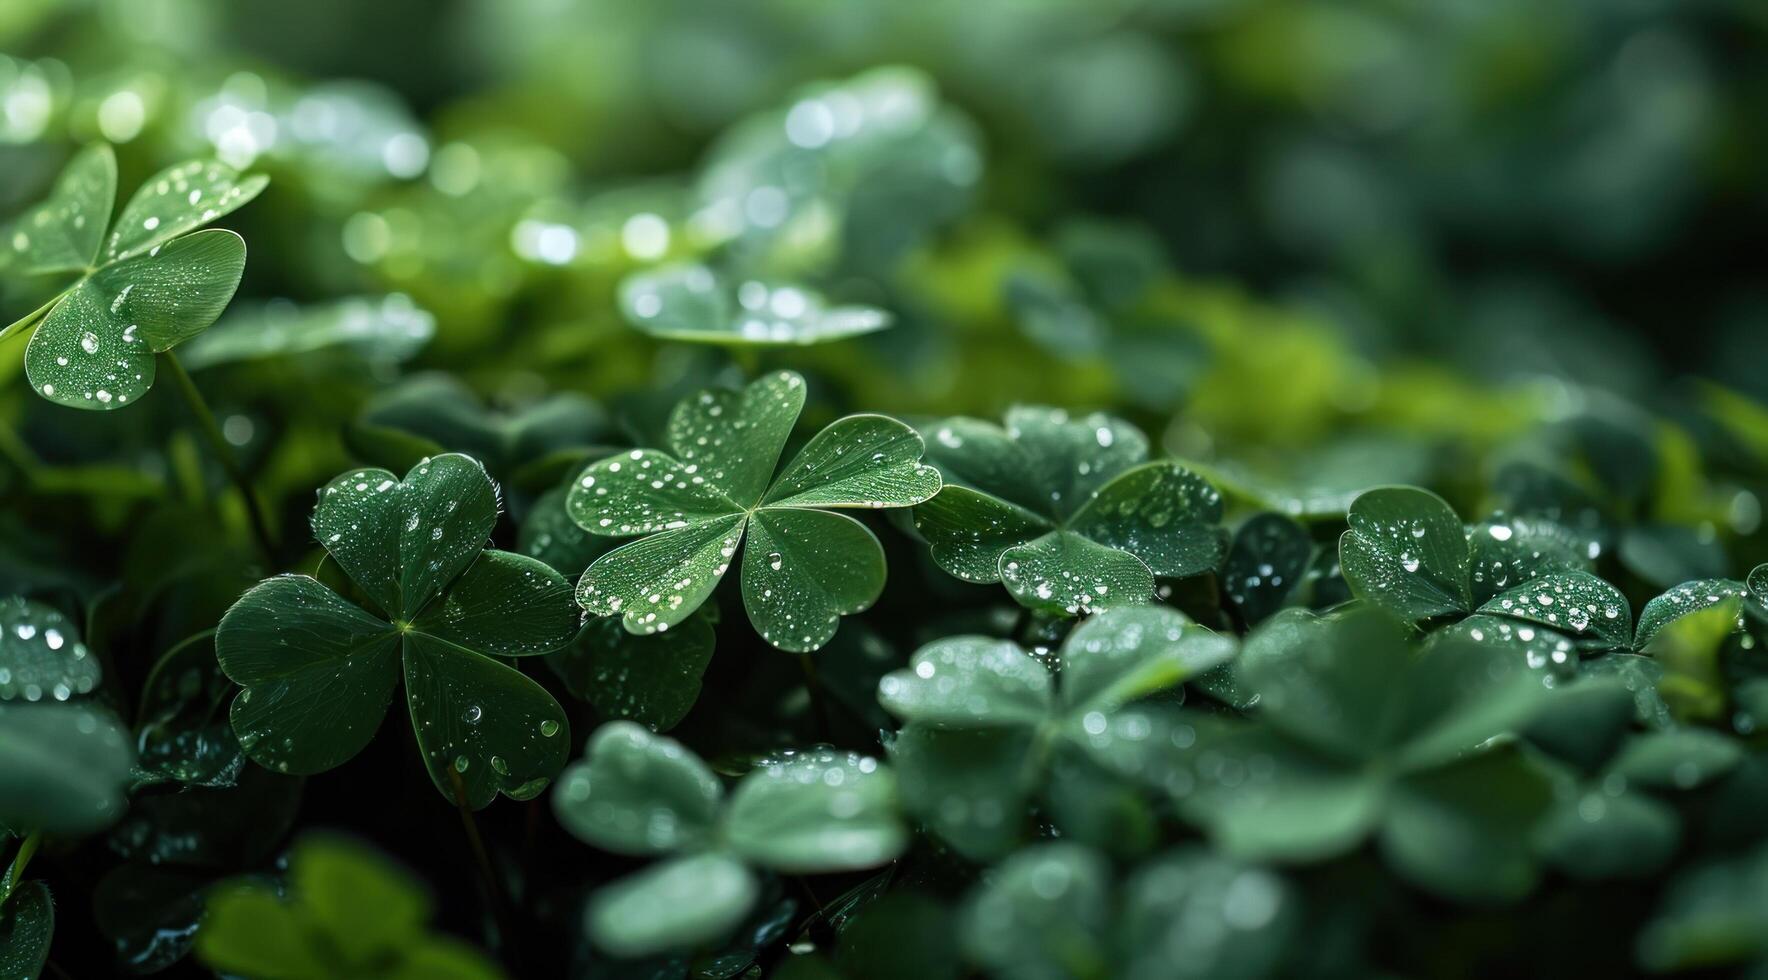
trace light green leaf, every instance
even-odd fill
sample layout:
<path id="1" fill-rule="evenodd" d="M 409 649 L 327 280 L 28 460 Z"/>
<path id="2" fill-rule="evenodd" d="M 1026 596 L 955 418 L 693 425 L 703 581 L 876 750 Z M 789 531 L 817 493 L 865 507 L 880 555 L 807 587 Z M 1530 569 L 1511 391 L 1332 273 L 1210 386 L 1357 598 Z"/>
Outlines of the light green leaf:
<path id="1" fill-rule="evenodd" d="M 114 151 L 105 143 L 94 143 L 83 148 L 65 166 L 47 200 L 25 211 L 6 227 L 0 240 L 0 266 L 24 275 L 82 271 L 95 264 L 110 218 L 116 193 L 117 167 Z"/>
<path id="2" fill-rule="evenodd" d="M 375 365 L 405 362 L 428 344 L 435 334 L 435 317 L 400 292 L 378 297 L 356 297 L 299 306 L 281 300 L 229 316 L 185 345 L 180 357 L 187 368 L 193 371 L 225 364 L 260 361 L 344 349 Z"/>
<path id="3" fill-rule="evenodd" d="M 934 561 L 948 573 L 969 582 L 988 583 L 1000 581 L 1000 558 L 1004 551 L 1037 540 L 1051 529 L 1050 523 L 1043 518 L 1008 501 L 958 484 L 947 484 L 934 497 L 914 509 L 913 518 L 916 529 L 929 544 Z"/>
<path id="4" fill-rule="evenodd" d="M 1108 712 L 1122 704 L 1168 688 L 1230 659 L 1238 647 L 1233 638 L 1216 634 L 1196 624 L 1177 610 L 1162 606 L 1140 606 L 1110 610 L 1083 622 L 1071 632 L 1061 648 L 1061 698 L 1064 710 L 1073 715 L 1092 712 Z"/>
<path id="5" fill-rule="evenodd" d="M 517 800 L 533 799 L 566 764 L 570 742 L 568 721 L 562 709 L 546 690 L 519 671 L 483 654 L 433 635 L 413 631 L 406 634 L 403 661 L 408 706 L 420 753 L 436 788 L 445 798 L 462 799 L 474 810 L 485 807 L 500 793 Z M 526 614 L 521 604 L 509 606 L 514 621 Z"/>
<path id="6" fill-rule="evenodd" d="M 152 352 L 167 351 L 200 333 L 216 321 L 231 300 L 242 277 L 246 260 L 245 240 L 232 231 L 211 229 L 193 233 L 167 243 L 149 254 L 116 262 L 97 270 L 81 288 L 95 289 L 101 300 L 108 298 L 105 326 L 129 341 L 138 336 Z M 88 324 L 86 329 L 98 329 L 99 325 Z"/>
<path id="7" fill-rule="evenodd" d="M 54 904 L 48 887 L 42 881 L 27 881 L 16 886 L 7 900 L 0 907 L 0 976 L 38 980 L 47 962 L 54 934 L 55 918 Z"/>
<path id="8" fill-rule="evenodd" d="M 43 318 L 26 347 L 25 366 L 30 385 L 45 399 L 64 406 L 99 411 L 115 409 L 138 400 L 152 386 L 155 375 L 155 358 L 138 331 L 126 333 L 130 323 L 115 321 L 108 308 L 115 298 L 106 297 L 88 280 L 81 281 Z"/>
<path id="9" fill-rule="evenodd" d="M 603 719 L 635 721 L 657 732 L 674 727 L 692 709 L 700 693 L 702 677 L 714 651 L 715 634 L 706 616 L 693 616 L 669 632 L 636 637 L 615 620 L 593 620 L 585 625 L 572 644 L 548 657 L 573 695 L 589 702 Z"/>
<path id="10" fill-rule="evenodd" d="M 1631 634 L 1631 610 L 1624 596 L 1607 582 L 1587 572 L 1567 572 L 1551 574 L 1534 579 L 1498 595 L 1481 607 L 1480 612 L 1509 617 L 1539 624 L 1569 635 L 1581 646 L 1599 649 L 1629 649 Z"/>
<path id="11" fill-rule="evenodd" d="M 1688 614 L 1712 607 L 1728 600 L 1745 596 L 1749 591 L 1743 583 L 1728 579 L 1711 579 L 1683 583 L 1648 601 L 1640 614 L 1633 643 L 1633 649 L 1644 649 L 1665 625 Z"/>
<path id="12" fill-rule="evenodd" d="M 738 515 L 666 531 L 633 541 L 601 556 L 585 571 L 577 586 L 578 603 L 597 616 L 620 616 L 628 632 L 644 635 L 659 632 L 684 621 L 704 603 L 728 568 L 745 531 L 746 517 Z"/>
<path id="13" fill-rule="evenodd" d="M 882 592 L 886 574 L 882 548 L 870 530 L 855 520 L 836 512 L 783 509 L 758 510 L 751 520 L 743 561 L 742 586 L 744 605 L 753 626 L 764 640 L 781 650 L 809 653 L 826 645 L 838 629 L 840 618 L 869 608 Z"/>
<path id="14" fill-rule="evenodd" d="M 661 338 L 691 342 L 745 346 L 811 345 L 878 331 L 890 325 L 890 315 L 869 306 L 829 306 L 818 293 L 796 285 L 746 280 L 733 288 L 709 268 L 698 263 L 643 271 L 628 276 L 620 285 L 620 307 L 628 322 L 641 331 Z"/>
<path id="15" fill-rule="evenodd" d="M 1156 576 L 1177 578 L 1191 576 L 1217 568 L 1226 552 L 1226 535 L 1219 525 L 1222 513 L 1221 495 L 1200 477 L 1169 460 L 1142 465 L 1126 471 L 1097 491 L 1068 522 L 1069 529 L 1095 542 L 1133 554 L 1143 561 Z"/>
<path id="16" fill-rule="evenodd" d="M 1357 496 L 1347 515 L 1349 527 L 1339 542 L 1344 577 L 1357 597 L 1390 610 L 1412 622 L 1471 610 L 1468 545 L 1461 522 L 1446 502 L 1427 491 L 1410 487 L 1380 487 Z"/>
<path id="17" fill-rule="evenodd" d="M 1054 531 L 1028 543 L 1008 549 L 1000 555 L 1000 578 L 1016 601 L 1028 608 L 1069 616 L 1121 606 L 1144 604 L 1153 599 L 1154 573 L 1136 555 L 1100 544 L 1072 531 Z"/>
<path id="18" fill-rule="evenodd" d="M 640 957 L 673 950 L 690 950 L 725 938 L 753 908 L 761 889 L 754 875 L 741 862 L 719 853 L 706 853 L 676 859 L 651 867 L 599 891 L 587 915 L 588 931 L 598 945 L 617 957 Z"/>
<path id="19" fill-rule="evenodd" d="M 771 480 L 787 439 L 801 411 L 805 396 L 803 377 L 791 372 L 776 372 L 755 381 L 739 392 L 726 389 L 708 389 L 677 404 L 669 419 L 666 436 L 676 458 L 697 468 L 694 472 L 743 508 L 758 503 Z"/>
<path id="20" fill-rule="evenodd" d="M 1049 716 L 1054 685 L 1049 670 L 1009 641 L 972 636 L 939 639 L 917 650 L 907 668 L 887 674 L 879 683 L 879 700 L 890 712 L 903 720 L 936 727 L 961 728 L 1032 727 L 1041 723 Z"/>
<path id="21" fill-rule="evenodd" d="M 73 835 L 89 833 L 110 824 L 122 813 L 134 756 L 123 728 L 109 711 L 80 704 L 30 704 L 0 703 L 0 826 L 20 832 L 36 830 Z"/>
<path id="22" fill-rule="evenodd" d="M 588 742 L 584 759 L 567 769 L 553 797 L 554 811 L 566 829 L 578 837 L 607 850 L 636 855 L 658 854 L 704 846 L 712 842 L 723 796 L 722 785 L 698 757 L 675 741 L 652 733 L 631 722 L 611 722 L 598 729 Z"/>
<path id="23" fill-rule="evenodd" d="M 707 481 L 695 464 L 684 464 L 667 455 L 649 450 L 633 450 L 600 461 L 583 470 L 568 492 L 566 507 L 573 520 L 592 534 L 620 537 L 655 534 L 742 513 L 744 509 Z"/>
<path id="24" fill-rule="evenodd" d="M 938 470 L 921 462 L 924 445 L 917 431 L 896 420 L 880 415 L 853 415 L 835 421 L 814 436 L 775 480 L 762 502 L 770 507 L 872 508 L 909 506 L 924 502 L 938 493 L 941 485 Z"/>
<path id="25" fill-rule="evenodd" d="M 121 212 L 105 249 L 105 261 L 115 261 L 141 254 L 219 218 L 249 203 L 268 185 L 268 178 L 259 174 L 243 177 L 231 168 L 218 162 L 190 161 L 166 169 L 145 181 Z"/>
<path id="26" fill-rule="evenodd" d="M 287 575 L 268 579 L 246 592 L 224 615 L 216 635 L 217 658 L 225 674 L 244 688 L 234 699 L 230 715 L 241 746 L 255 762 L 278 772 L 309 774 L 331 769 L 355 756 L 371 741 L 385 714 L 400 675 L 398 634 L 389 623 L 371 616 L 308 576 Z"/>
<path id="27" fill-rule="evenodd" d="M 0 702 L 49 700 L 62 701 L 92 692 L 100 679 L 100 664 L 81 640 L 78 627 L 52 606 L 17 596 L 0 599 Z"/>
<path id="28" fill-rule="evenodd" d="M 295 847 L 289 862 L 289 890 L 297 896 L 314 921 L 338 947 L 346 962 L 362 962 L 419 940 L 433 911 L 428 897 L 413 882 L 394 872 L 376 852 L 341 839 L 305 839 Z"/>
<path id="29" fill-rule="evenodd" d="M 1679 720 L 1711 721 L 1723 716 L 1727 696 L 1719 659 L 1720 649 L 1735 629 L 1739 598 L 1729 598 L 1715 605 L 1674 618 L 1660 626 L 1642 652 L 1655 660 L 1662 670 L 1657 686 L 1658 693 Z"/>
<path id="30" fill-rule="evenodd" d="M 1111 975 L 1108 928 L 1111 924 L 1109 865 L 1102 857 L 1084 847 L 1069 843 L 1045 843 L 1018 853 L 1002 863 L 971 897 L 964 918 L 964 944 L 970 956 L 995 976 L 1047 980 Z"/>
<path id="31" fill-rule="evenodd" d="M 848 871 L 877 866 L 896 857 L 907 846 L 908 834 L 896 817 L 895 777 L 871 757 L 824 748 L 803 752 L 790 752 L 764 761 L 737 783 L 727 806 L 721 836 L 730 850 L 756 864 L 787 873 Z"/>

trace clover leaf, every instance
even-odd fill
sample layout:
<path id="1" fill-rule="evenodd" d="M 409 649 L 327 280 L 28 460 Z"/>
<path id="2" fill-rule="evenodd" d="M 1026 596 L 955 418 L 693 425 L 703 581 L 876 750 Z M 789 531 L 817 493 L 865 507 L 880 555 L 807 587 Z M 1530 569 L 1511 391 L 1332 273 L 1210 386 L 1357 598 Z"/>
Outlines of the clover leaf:
<path id="1" fill-rule="evenodd" d="M 1177 849 L 1142 864 L 1120 887 L 1113 887 L 1109 864 L 1098 854 L 1074 843 L 1054 842 L 1030 846 L 1005 861 L 970 894 L 964 919 L 964 940 L 970 958 L 996 977 L 1064 979 L 1077 976 L 1120 976 L 1138 980 L 1227 977 L 1251 979 L 1272 975 L 1282 963 L 1300 918 L 1296 893 L 1276 874 L 1191 847 Z"/>
<path id="2" fill-rule="evenodd" d="M 46 201 L 17 218 L 0 236 L 0 250 L 10 248 L 10 267 L 24 274 L 80 274 L 79 280 L 15 327 L 37 326 L 25 353 L 26 372 L 33 388 L 46 399 L 61 405 L 94 410 L 118 409 L 144 395 L 154 381 L 155 356 L 197 335 L 214 322 L 232 298 L 244 272 L 245 242 L 233 231 L 197 229 L 255 199 L 269 181 L 261 175 L 246 177 L 218 162 L 189 161 L 150 176 L 110 226 L 117 177 L 115 157 L 109 145 L 94 144 L 73 157 Z"/>
<path id="3" fill-rule="evenodd" d="M 565 648 L 548 655 L 547 661 L 573 695 L 588 702 L 603 719 L 635 721 L 655 731 L 666 731 L 680 722 L 695 705 L 701 690 L 701 681 L 714 651 L 715 633 L 709 618 L 701 613 L 668 632 L 645 636 L 632 635 L 616 620 L 591 619 Z"/>
<path id="4" fill-rule="evenodd" d="M 1410 641 L 1401 623 L 1364 608 L 1326 619 L 1296 611 L 1279 614 L 1248 640 L 1238 664 L 1242 683 L 1259 696 L 1254 720 L 1249 722 L 1187 712 L 1161 727 L 1172 744 L 1185 747 L 1180 767 L 1157 774 L 1187 817 L 1201 824 L 1226 853 L 1249 860 L 1313 861 L 1343 853 L 1373 834 L 1397 872 L 1428 891 L 1466 900 L 1510 899 L 1527 892 L 1537 874 L 1526 836 L 1551 799 L 1548 777 L 1513 747 L 1479 748 L 1495 736 L 1515 730 L 1534 714 L 1547 691 L 1521 661 L 1448 634 L 1421 646 Z"/>
<path id="5" fill-rule="evenodd" d="M 844 339 L 884 329 L 892 322 L 887 312 L 868 306 L 829 306 L 820 294 L 798 285 L 747 280 L 733 287 L 706 265 L 694 264 L 636 272 L 622 282 L 619 296 L 622 313 L 635 328 L 662 339 L 739 346 L 802 346 Z"/>
<path id="6" fill-rule="evenodd" d="M 747 916 L 762 892 L 754 867 L 794 874 L 857 870 L 887 863 L 902 851 L 908 839 L 895 814 L 895 779 L 871 757 L 828 749 L 781 753 L 761 761 L 729 793 L 702 760 L 678 743 L 627 721 L 603 725 L 588 742 L 585 759 L 568 769 L 553 797 L 555 811 L 569 832 L 601 848 L 635 856 L 671 855 L 670 859 L 606 887 L 594 898 L 586 921 L 593 939 L 612 954 L 627 957 L 690 948 L 722 938 Z"/>
<path id="7" fill-rule="evenodd" d="M 753 382 L 741 391 L 709 389 L 678 403 L 667 424 L 668 451 L 638 449 L 603 460 L 585 469 L 570 492 L 566 506 L 577 523 L 595 535 L 639 538 L 602 555 L 582 574 L 577 593 L 579 602 L 595 616 L 619 616 L 628 631 L 648 635 L 680 624 L 704 603 L 742 548 L 742 595 L 750 621 L 765 641 L 782 650 L 809 653 L 830 642 L 842 617 L 868 609 L 884 588 L 885 570 L 882 548 L 869 528 L 838 510 L 911 506 L 931 498 L 940 488 L 939 472 L 921 462 L 921 436 L 903 423 L 878 415 L 854 415 L 837 420 L 815 435 L 776 476 L 776 465 L 805 399 L 803 378 L 783 371 Z"/>
<path id="8" fill-rule="evenodd" d="M 539 489 L 554 484 L 602 444 L 608 433 L 607 415 L 600 405 L 579 393 L 561 392 L 507 410 L 490 408 L 473 391 L 450 374 L 429 373 L 413 376 L 371 399 L 345 433 L 346 442 L 360 458 L 391 468 L 409 468 L 419 458 L 457 451 L 479 459 L 492 472 L 521 486 Z"/>
<path id="9" fill-rule="evenodd" d="M 78 627 L 56 608 L 19 596 L 0 598 L 0 702 L 20 700 L 30 702 L 48 699 L 65 701 L 74 696 L 90 693 L 99 681 L 101 672 L 98 662 L 81 640 Z"/>
<path id="10" fill-rule="evenodd" d="M 197 957 L 220 974 L 314 980 L 348 976 L 376 980 L 416 977 L 443 977 L 452 980 L 494 980 L 503 974 L 482 953 L 450 937 L 429 930 L 433 904 L 411 876 L 368 848 L 339 838 L 311 837 L 300 840 L 290 852 L 286 892 L 252 876 L 219 885 L 208 897 L 208 906 L 195 938 Z"/>
<path id="11" fill-rule="evenodd" d="M 1248 518 L 1235 533 L 1222 569 L 1224 590 L 1229 601 L 1237 610 L 1242 621 L 1250 625 L 1260 623 L 1282 607 L 1301 585 L 1314 558 L 1315 550 L 1311 536 L 1305 527 L 1288 517 L 1274 512 L 1263 512 Z"/>
<path id="12" fill-rule="evenodd" d="M 400 292 L 377 297 L 355 297 L 300 307 L 283 299 L 230 315 L 188 344 L 182 356 L 186 367 L 193 371 L 218 365 L 345 350 L 372 365 L 385 368 L 414 357 L 435 335 L 435 317 Z"/>
<path id="13" fill-rule="evenodd" d="M 923 646 L 906 667 L 883 677 L 877 695 L 887 710 L 907 723 L 897 737 L 894 752 L 906 808 L 955 849 L 978 860 L 999 856 L 1016 841 L 1027 801 L 1050 788 L 1050 763 L 1118 769 L 1123 748 L 1111 732 L 1111 719 L 1125 704 L 1170 688 L 1230 659 L 1236 642 L 1197 625 L 1176 610 L 1158 605 L 1109 610 L 1076 626 L 1061 646 L 1060 686 L 1045 665 L 1012 642 L 977 636 L 950 637 Z M 1070 815 L 1076 820 L 1090 817 L 1084 810 Z"/>
<path id="14" fill-rule="evenodd" d="M 969 418 L 949 418 L 930 427 L 928 458 L 940 469 L 947 485 L 936 498 L 914 509 L 914 522 L 940 567 L 962 580 L 979 583 L 1002 582 L 1021 606 L 1065 616 L 1151 601 L 1156 577 L 1184 578 L 1217 568 L 1226 546 L 1220 494 L 1202 479 L 1173 461 L 1148 462 L 1147 438 L 1126 422 L 1101 414 L 1072 418 L 1060 409 L 1021 407 L 1007 413 L 1005 428 Z"/>
<path id="15" fill-rule="evenodd" d="M 28 978 L 40 977 L 47 962 L 54 933 L 55 920 L 54 903 L 47 885 L 40 881 L 15 882 L 7 880 L 4 888 L 0 888 L 0 976 Z"/>
<path id="16" fill-rule="evenodd" d="M 535 797 L 563 765 L 569 742 L 565 714 L 547 691 L 499 658 L 545 654 L 567 643 L 576 628 L 567 582 L 541 561 L 485 547 L 498 513 L 498 490 L 477 460 L 452 453 L 421 462 L 401 480 L 388 470 L 362 469 L 342 474 L 322 488 L 311 525 L 320 542 L 366 600 L 366 609 L 306 575 L 284 575 L 266 580 L 245 593 L 223 617 L 214 641 L 224 673 L 244 688 L 232 703 L 231 720 L 241 746 L 255 762 L 280 772 L 310 774 L 332 769 L 353 757 L 371 740 L 402 677 L 417 743 L 432 781 L 444 796 L 481 809 L 500 792 L 517 800 Z"/>
<path id="17" fill-rule="evenodd" d="M 0 703 L 0 828 L 79 834 L 97 830 L 114 821 L 123 810 L 133 756 L 124 728 L 109 711 L 86 703 Z"/>

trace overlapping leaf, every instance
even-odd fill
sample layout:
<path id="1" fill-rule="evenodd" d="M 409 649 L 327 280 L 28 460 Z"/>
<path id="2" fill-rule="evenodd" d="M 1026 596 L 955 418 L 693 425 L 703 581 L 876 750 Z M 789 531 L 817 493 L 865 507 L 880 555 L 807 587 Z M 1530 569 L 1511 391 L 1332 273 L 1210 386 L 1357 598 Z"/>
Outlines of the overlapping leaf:
<path id="1" fill-rule="evenodd" d="M 1220 494 L 1199 476 L 1171 461 L 1149 462 L 1146 437 L 1123 421 L 1100 414 L 1074 418 L 1062 410 L 1022 407 L 1009 411 L 1004 428 L 973 419 L 951 418 L 928 427 L 928 458 L 941 469 L 947 489 L 915 509 L 914 522 L 942 569 L 968 582 L 1002 582 L 1021 605 L 1066 616 L 1151 601 L 1156 577 L 1181 578 L 1217 568 L 1226 549 Z"/>
<path id="2" fill-rule="evenodd" d="M 201 333 L 220 316 L 239 285 L 245 262 L 245 242 L 234 232 L 198 229 L 253 200 L 268 183 L 264 176 L 243 177 L 220 163 L 191 160 L 149 177 L 110 227 L 116 184 L 116 163 L 110 148 L 99 143 L 73 158 L 46 202 L 17 219 L 4 233 L 14 267 L 30 273 L 81 273 L 81 277 L 42 312 L 24 357 L 32 388 L 56 404 L 95 410 L 117 409 L 139 399 L 154 383 L 155 353 L 167 351 Z"/>
<path id="3" fill-rule="evenodd" d="M 741 391 L 707 390 L 680 403 L 669 418 L 667 451 L 633 450 L 588 466 L 573 485 L 565 506 L 579 525 L 594 535 L 639 538 L 597 558 L 578 583 L 578 601 L 595 616 L 619 616 L 629 632 L 658 633 L 684 621 L 706 600 L 742 549 L 742 592 L 750 621 L 765 640 L 782 649 L 806 653 L 828 644 L 843 617 L 870 607 L 885 583 L 882 549 L 868 528 L 834 509 L 875 509 L 918 504 L 939 491 L 939 473 L 921 462 L 921 437 L 900 422 L 877 415 L 854 415 L 836 421 L 814 436 L 776 475 L 775 467 L 804 401 L 804 383 L 798 375 L 783 371 L 756 381 Z"/>
<path id="4" fill-rule="evenodd" d="M 577 626 L 566 581 L 537 559 L 484 548 L 497 516 L 497 490 L 479 463 L 464 455 L 443 455 L 419 463 L 402 480 L 386 470 L 357 470 L 341 475 L 323 489 L 313 517 L 314 534 L 371 605 L 367 610 L 307 576 L 287 575 L 267 580 L 245 593 L 223 619 L 214 643 L 222 670 L 243 687 L 230 712 L 240 744 L 255 762 L 283 773 L 315 773 L 343 764 L 371 740 L 401 679 L 424 763 L 440 793 L 482 808 L 500 792 L 519 800 L 534 797 L 563 766 L 569 740 L 564 712 L 543 688 L 498 658 L 545 654 L 567 643 Z"/>

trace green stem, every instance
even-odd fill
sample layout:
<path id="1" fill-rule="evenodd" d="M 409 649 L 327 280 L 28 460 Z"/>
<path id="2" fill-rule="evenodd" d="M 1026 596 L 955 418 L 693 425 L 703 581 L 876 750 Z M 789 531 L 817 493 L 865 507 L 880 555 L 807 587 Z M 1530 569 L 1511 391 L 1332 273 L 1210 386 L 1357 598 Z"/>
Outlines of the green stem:
<path id="1" fill-rule="evenodd" d="M 476 867 L 483 899 L 488 909 L 495 932 L 496 947 L 512 956 L 515 951 L 511 943 L 513 936 L 505 920 L 502 892 L 472 810 L 467 801 L 464 784 L 458 772 L 451 765 L 447 771 L 461 820 Z"/>
<path id="2" fill-rule="evenodd" d="M 832 728 L 824 695 L 813 659 L 808 653 L 799 653 L 798 659 L 805 678 L 805 683 L 812 714 L 819 738 L 825 741 L 831 739 Z"/>
<path id="3" fill-rule="evenodd" d="M 214 453 L 243 499 L 254 535 L 267 563 L 274 566 L 275 545 L 269 531 L 263 503 L 241 468 L 212 411 L 173 351 L 160 352 L 160 363 L 166 367 Z"/>
<path id="4" fill-rule="evenodd" d="M 33 831 L 23 841 L 14 857 L 7 878 L 7 885 L 0 897 L 0 904 L 4 904 L 23 879 L 23 874 L 40 843 L 41 831 Z"/>
<path id="5" fill-rule="evenodd" d="M 31 327 L 35 326 L 51 309 L 65 297 L 67 290 L 51 298 L 42 305 L 24 317 L 0 329 L 0 343 L 18 334 L 27 333 Z"/>

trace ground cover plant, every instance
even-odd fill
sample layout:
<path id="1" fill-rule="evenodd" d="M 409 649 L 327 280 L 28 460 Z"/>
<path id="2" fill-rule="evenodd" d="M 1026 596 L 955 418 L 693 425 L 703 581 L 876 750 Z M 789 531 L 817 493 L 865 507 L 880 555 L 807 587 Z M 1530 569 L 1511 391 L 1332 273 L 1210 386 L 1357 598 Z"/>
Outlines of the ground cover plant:
<path id="1" fill-rule="evenodd" d="M 1757 975 L 1768 969 L 1768 312 L 1760 289 L 1765 21 L 1751 4 L 1315 4 L 1299 0 L 1006 4 L 665 3 L 20 0 L 0 12 L 0 977 L 493 978 L 1165 978 Z"/>

